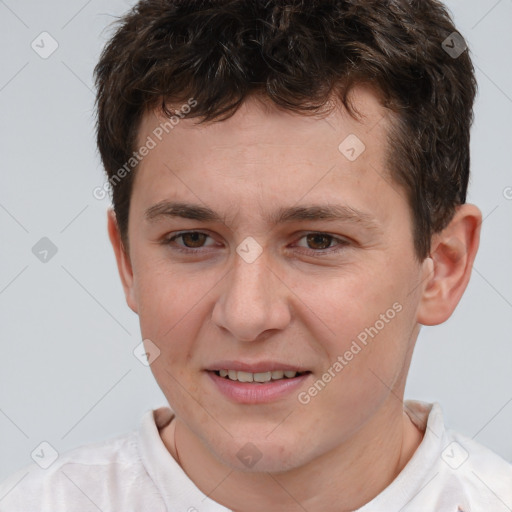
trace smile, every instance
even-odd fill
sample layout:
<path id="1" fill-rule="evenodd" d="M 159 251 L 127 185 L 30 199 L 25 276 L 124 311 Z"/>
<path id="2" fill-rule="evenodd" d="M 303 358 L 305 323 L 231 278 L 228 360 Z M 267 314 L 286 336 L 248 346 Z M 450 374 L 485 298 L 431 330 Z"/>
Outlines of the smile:
<path id="1" fill-rule="evenodd" d="M 281 370 L 262 372 L 254 373 L 242 371 L 230 370 L 220 370 L 215 372 L 218 376 L 235 381 L 247 383 L 247 382 L 264 383 L 274 380 L 290 379 L 308 372 L 300 372 L 288 370 Z"/>
<path id="2" fill-rule="evenodd" d="M 216 390 L 225 398 L 232 402 L 240 404 L 261 404 L 274 402 L 292 397 L 305 385 L 305 381 L 311 378 L 312 371 L 275 370 L 252 372 L 230 369 L 222 370 L 210 370 L 205 372 Z"/>

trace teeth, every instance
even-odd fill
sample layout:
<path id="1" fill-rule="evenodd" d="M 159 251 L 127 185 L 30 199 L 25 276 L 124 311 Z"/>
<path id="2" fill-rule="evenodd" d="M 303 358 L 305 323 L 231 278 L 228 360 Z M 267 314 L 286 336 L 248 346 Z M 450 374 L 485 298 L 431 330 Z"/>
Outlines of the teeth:
<path id="1" fill-rule="evenodd" d="M 286 371 L 280 370 L 256 373 L 245 372 L 243 371 L 227 370 L 223 369 L 218 372 L 221 377 L 227 377 L 231 380 L 242 382 L 255 382 L 262 383 L 269 382 L 272 380 L 279 380 L 285 378 L 294 378 L 299 372 L 287 370 Z"/>
<path id="2" fill-rule="evenodd" d="M 237 373 L 238 381 L 241 382 L 253 382 L 254 378 L 254 374 L 248 372 L 238 371 Z"/>
<path id="3" fill-rule="evenodd" d="M 267 382 L 271 380 L 272 374 L 271 372 L 265 372 L 263 373 L 255 373 L 254 376 L 254 381 L 257 382 Z"/>

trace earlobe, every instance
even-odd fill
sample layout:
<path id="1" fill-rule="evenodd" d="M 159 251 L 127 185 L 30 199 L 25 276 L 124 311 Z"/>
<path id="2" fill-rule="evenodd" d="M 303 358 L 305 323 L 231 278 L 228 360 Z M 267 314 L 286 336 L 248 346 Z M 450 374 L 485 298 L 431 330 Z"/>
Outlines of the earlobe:
<path id="1" fill-rule="evenodd" d="M 123 244 L 116 217 L 115 213 L 113 209 L 109 209 L 107 213 L 108 233 L 115 255 L 118 269 L 128 306 L 136 313 L 138 313 L 133 274 L 130 258 Z"/>
<path id="2" fill-rule="evenodd" d="M 417 321 L 424 325 L 437 325 L 447 320 L 455 309 L 467 287 L 478 248 L 482 218 L 480 210 L 474 205 L 465 204 L 459 206 L 453 218 L 446 228 L 433 236 L 430 256 L 423 262 L 424 268 L 423 289 L 418 311 Z"/>

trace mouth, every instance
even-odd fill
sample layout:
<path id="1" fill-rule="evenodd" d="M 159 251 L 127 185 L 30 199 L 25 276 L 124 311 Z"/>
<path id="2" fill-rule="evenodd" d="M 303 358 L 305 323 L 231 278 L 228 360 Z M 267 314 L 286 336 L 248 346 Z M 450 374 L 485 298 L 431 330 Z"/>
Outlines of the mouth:
<path id="1" fill-rule="evenodd" d="M 230 368 L 223 368 L 223 364 L 217 366 L 218 369 L 210 369 L 206 371 L 215 389 L 225 398 L 232 402 L 239 404 L 269 404 L 277 401 L 290 399 L 295 394 L 305 385 L 313 372 L 284 365 L 262 363 L 257 365 L 229 364 Z"/>
<path id="2" fill-rule="evenodd" d="M 277 370 L 253 373 L 251 372 L 223 369 L 221 370 L 214 370 L 211 372 L 215 373 L 218 377 L 233 381 L 244 383 L 264 384 L 273 381 L 277 381 L 293 379 L 312 372 L 306 371 L 282 370 Z"/>

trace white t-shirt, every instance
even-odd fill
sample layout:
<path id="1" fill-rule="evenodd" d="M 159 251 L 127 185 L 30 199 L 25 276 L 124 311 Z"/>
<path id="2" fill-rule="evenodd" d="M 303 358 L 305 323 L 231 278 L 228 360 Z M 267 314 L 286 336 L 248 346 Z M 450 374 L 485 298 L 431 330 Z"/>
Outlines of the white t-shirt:
<path id="1" fill-rule="evenodd" d="M 173 413 L 167 406 L 145 412 L 138 429 L 103 442 L 84 445 L 59 456 L 46 470 L 35 463 L 20 470 L 0 485 L 0 512 L 131 512 L 230 512 L 227 508 L 206 497 L 188 477 L 168 451 L 160 438 L 159 430 L 171 420 Z M 512 512 L 512 465 L 488 449 L 463 435 L 445 429 L 441 408 L 438 403 L 428 404 L 423 402 L 407 400 L 405 409 L 413 421 L 425 434 L 420 445 L 404 469 L 386 489 L 356 512 Z M 51 448 L 43 446 L 39 454 L 43 466 L 52 460 Z"/>

